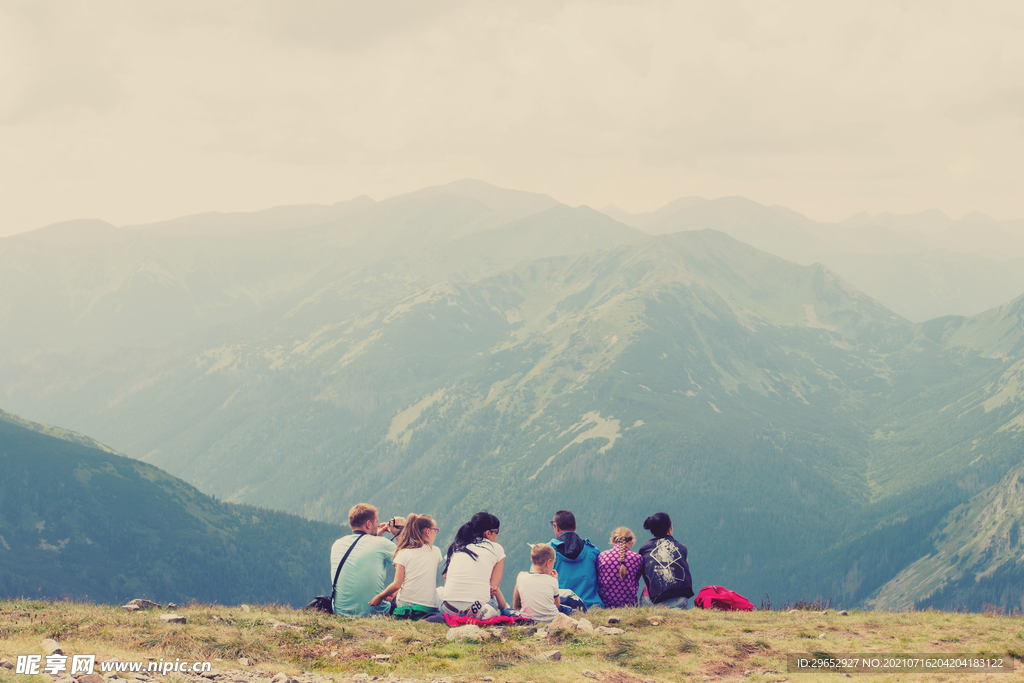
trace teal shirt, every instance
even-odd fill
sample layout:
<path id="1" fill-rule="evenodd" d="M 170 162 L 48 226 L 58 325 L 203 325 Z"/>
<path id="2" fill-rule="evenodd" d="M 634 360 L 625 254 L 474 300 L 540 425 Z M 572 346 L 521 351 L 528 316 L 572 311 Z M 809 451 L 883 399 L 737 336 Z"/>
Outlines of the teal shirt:
<path id="1" fill-rule="evenodd" d="M 363 536 L 347 558 L 338 579 L 334 603 L 335 614 L 351 616 L 368 616 L 387 613 L 387 605 L 373 607 L 368 604 L 371 599 L 382 591 L 388 583 L 387 578 L 392 558 L 397 549 L 394 542 L 385 538 L 358 533 L 340 538 L 333 545 L 331 551 L 331 581 L 338 565 L 347 550 L 356 539 Z"/>

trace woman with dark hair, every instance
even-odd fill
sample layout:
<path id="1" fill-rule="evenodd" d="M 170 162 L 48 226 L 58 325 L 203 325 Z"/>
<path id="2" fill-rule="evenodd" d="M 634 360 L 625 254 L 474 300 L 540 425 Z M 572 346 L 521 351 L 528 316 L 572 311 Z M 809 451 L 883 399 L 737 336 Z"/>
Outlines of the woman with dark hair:
<path id="1" fill-rule="evenodd" d="M 468 523 L 461 526 L 447 552 L 447 560 L 444 571 L 445 583 L 440 608 L 442 612 L 456 616 L 471 616 L 481 620 L 500 615 L 499 609 L 508 608 L 499 589 L 503 568 L 505 553 L 501 545 L 496 542 L 500 527 L 500 523 L 497 517 L 484 510 L 475 514 Z M 491 604 L 492 596 L 496 598 L 498 609 Z"/>
<path id="2" fill-rule="evenodd" d="M 694 595 L 692 588 L 692 579 L 687 561 L 687 548 L 672 537 L 673 526 L 667 513 L 659 512 L 645 519 L 644 529 L 649 530 L 654 537 L 639 548 L 639 553 L 643 559 L 643 575 L 647 590 L 647 595 L 643 596 L 643 604 L 647 605 L 654 604 L 669 607 L 687 609 L 688 599 Z"/>

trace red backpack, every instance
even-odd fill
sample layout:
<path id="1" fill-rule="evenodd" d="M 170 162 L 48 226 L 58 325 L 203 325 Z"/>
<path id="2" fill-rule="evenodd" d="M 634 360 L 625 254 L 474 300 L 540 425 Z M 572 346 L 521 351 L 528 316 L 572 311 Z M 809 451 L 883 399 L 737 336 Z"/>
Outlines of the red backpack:
<path id="1" fill-rule="evenodd" d="M 743 596 L 735 592 L 719 586 L 706 586 L 700 590 L 694 601 L 697 606 L 703 609 L 717 609 L 725 611 L 753 611 L 754 607 L 750 601 Z"/>

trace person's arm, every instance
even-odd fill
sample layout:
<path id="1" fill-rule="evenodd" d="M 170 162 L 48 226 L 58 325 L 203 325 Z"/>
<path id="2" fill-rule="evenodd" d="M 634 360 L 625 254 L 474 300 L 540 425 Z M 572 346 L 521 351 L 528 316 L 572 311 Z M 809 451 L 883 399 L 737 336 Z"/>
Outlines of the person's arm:
<path id="1" fill-rule="evenodd" d="M 369 601 L 370 606 L 379 606 L 383 600 L 397 592 L 401 587 L 404 581 L 405 569 L 404 565 L 395 564 L 395 580 L 381 592 Z"/>
<path id="2" fill-rule="evenodd" d="M 503 570 L 504 557 L 493 566 L 490 581 L 490 590 L 492 597 L 496 597 L 497 594 L 500 593 L 500 586 Z"/>
<path id="3" fill-rule="evenodd" d="M 513 599 L 513 608 L 517 610 L 522 609 L 522 604 L 520 595 L 518 589 L 518 585 L 514 588 Z"/>
<path id="4" fill-rule="evenodd" d="M 495 589 L 494 596 L 498 604 L 499 608 L 503 610 L 508 608 L 508 604 L 505 599 L 500 589 Z"/>

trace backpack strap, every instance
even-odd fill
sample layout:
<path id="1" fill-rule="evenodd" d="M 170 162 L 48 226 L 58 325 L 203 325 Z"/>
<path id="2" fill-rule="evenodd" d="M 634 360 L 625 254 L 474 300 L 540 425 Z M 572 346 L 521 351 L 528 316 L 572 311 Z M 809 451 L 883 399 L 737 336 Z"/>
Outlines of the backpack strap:
<path id="1" fill-rule="evenodd" d="M 357 535 L 357 536 L 343 556 L 336 570 L 332 585 L 331 604 L 333 609 L 333 605 L 336 593 L 336 585 L 342 568 L 349 555 L 359 541 L 365 534 L 362 533 Z"/>

